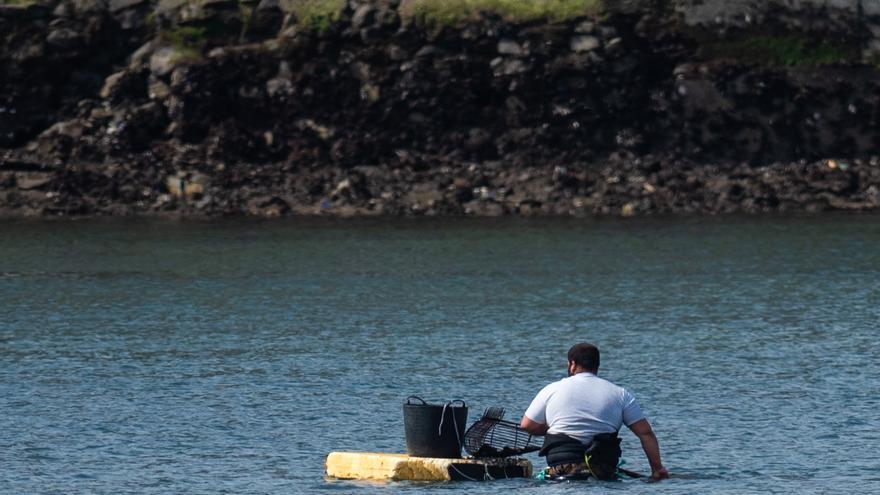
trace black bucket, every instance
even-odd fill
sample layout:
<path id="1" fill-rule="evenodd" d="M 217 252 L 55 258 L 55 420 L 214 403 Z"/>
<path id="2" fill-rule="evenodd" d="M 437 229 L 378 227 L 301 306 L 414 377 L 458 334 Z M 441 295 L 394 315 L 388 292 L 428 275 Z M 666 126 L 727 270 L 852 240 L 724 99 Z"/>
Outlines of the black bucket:
<path id="1" fill-rule="evenodd" d="M 404 420 L 407 453 L 412 456 L 417 457 L 446 458 L 460 458 L 463 443 L 468 411 L 465 402 L 460 400 L 452 401 L 442 405 L 429 404 L 417 396 L 409 396 L 403 406 Z"/>

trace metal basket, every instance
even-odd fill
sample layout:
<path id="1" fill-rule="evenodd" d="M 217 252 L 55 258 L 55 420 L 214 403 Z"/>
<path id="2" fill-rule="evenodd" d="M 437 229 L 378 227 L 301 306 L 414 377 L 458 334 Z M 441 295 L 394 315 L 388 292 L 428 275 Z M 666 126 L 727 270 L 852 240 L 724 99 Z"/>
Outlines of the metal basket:
<path id="1" fill-rule="evenodd" d="M 503 420 L 504 408 L 491 407 L 486 410 L 481 418 L 477 421 L 466 431 L 464 441 L 464 449 L 472 456 L 477 458 L 506 457 L 519 455 L 540 450 L 540 446 L 532 444 L 533 436 L 514 422 Z"/>

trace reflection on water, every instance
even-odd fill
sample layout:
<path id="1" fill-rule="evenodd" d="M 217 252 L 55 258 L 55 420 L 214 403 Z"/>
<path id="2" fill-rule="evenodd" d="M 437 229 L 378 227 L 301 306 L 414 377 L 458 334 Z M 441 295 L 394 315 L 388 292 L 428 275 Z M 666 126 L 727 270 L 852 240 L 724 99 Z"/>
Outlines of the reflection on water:
<path id="1" fill-rule="evenodd" d="M 880 438 L 878 367 L 880 350 L 874 331 L 880 315 L 880 224 L 874 216 L 825 216 L 794 218 L 659 219 L 628 221 L 525 221 L 210 223 L 134 222 L 0 223 L 0 476 L 0 493 L 169 493 L 430 492 L 569 491 L 582 488 L 520 480 L 481 485 L 378 484 L 326 481 L 322 472 L 324 456 L 331 450 L 403 450 L 402 401 L 413 392 L 435 400 L 461 398 L 470 404 L 472 421 L 486 406 L 499 405 L 518 417 L 540 386 L 564 374 L 564 352 L 573 341 L 592 340 L 604 350 L 602 374 L 634 390 L 657 429 L 668 467 L 683 476 L 660 485 L 665 493 L 876 491 L 879 465 L 872 454 Z M 634 481 L 617 484 L 591 484 L 590 491 L 656 492 L 657 486 Z M 624 435 L 624 454 L 630 469 L 647 470 L 635 437 Z"/>

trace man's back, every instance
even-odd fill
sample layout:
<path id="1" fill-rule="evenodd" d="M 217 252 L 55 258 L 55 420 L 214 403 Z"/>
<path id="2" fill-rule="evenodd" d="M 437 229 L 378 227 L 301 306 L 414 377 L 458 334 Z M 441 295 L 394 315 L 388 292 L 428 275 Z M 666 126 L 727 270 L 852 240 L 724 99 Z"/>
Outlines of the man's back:
<path id="1" fill-rule="evenodd" d="M 627 390 L 597 376 L 591 373 L 579 373 L 550 384 L 540 391 L 526 412 L 526 416 L 539 423 L 548 424 L 550 434 L 565 434 L 588 444 L 595 434 L 617 432 L 624 424 L 628 426 L 644 418 L 638 402 Z"/>
<path id="2" fill-rule="evenodd" d="M 620 440 L 616 433 L 624 423 L 639 438 L 652 469 L 652 479 L 668 478 L 668 473 L 661 463 L 659 444 L 650 424 L 644 417 L 636 400 L 628 391 L 596 376 L 599 370 L 600 354 L 597 347 L 588 343 L 580 343 L 569 348 L 567 370 L 569 377 L 549 385 L 539 392 L 522 418 L 520 427 L 531 434 L 546 437 L 540 454 L 547 457 L 550 476 L 588 475 L 603 479 L 615 479 L 620 454 Z M 614 435 L 596 435 L 614 432 Z"/>

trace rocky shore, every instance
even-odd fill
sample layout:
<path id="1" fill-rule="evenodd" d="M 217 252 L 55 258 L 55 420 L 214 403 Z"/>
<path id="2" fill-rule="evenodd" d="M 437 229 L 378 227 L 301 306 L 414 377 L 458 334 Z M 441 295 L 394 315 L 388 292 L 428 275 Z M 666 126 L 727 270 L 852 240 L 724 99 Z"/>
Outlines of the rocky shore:
<path id="1" fill-rule="evenodd" d="M 517 19 L 491 12 L 449 22 L 433 19 L 406 0 L 350 0 L 329 11 L 304 10 L 301 2 L 274 0 L 37 0 L 0 6 L 0 216 L 163 215 L 222 216 L 355 215 L 563 215 L 858 210 L 880 209 L 880 77 L 872 32 L 880 13 L 857 8 L 860 25 L 846 22 L 848 12 L 829 7 L 766 13 L 760 25 L 689 23 L 689 12 L 668 1 L 615 2 L 587 15 L 555 19 Z"/>

